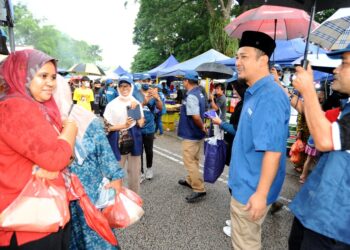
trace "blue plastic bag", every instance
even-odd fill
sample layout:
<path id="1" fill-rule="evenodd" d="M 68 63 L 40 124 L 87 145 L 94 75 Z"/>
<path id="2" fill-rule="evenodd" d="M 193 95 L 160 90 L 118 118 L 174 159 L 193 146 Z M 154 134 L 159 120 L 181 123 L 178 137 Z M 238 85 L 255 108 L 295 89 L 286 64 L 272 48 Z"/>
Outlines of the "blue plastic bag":
<path id="1" fill-rule="evenodd" d="M 206 140 L 205 139 L 204 146 L 204 152 L 205 156 L 204 167 L 204 181 L 210 183 L 215 183 L 215 181 L 219 178 L 223 171 L 225 166 L 226 156 L 226 145 L 224 141 L 225 140 L 218 139 L 214 137 L 213 137 Z"/>

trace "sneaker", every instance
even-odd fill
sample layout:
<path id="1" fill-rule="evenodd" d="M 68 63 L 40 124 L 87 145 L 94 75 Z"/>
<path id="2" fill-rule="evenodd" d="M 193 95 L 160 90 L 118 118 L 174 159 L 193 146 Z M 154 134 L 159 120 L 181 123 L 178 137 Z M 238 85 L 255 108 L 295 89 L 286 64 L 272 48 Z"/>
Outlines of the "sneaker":
<path id="1" fill-rule="evenodd" d="M 146 178 L 147 180 L 151 180 L 153 177 L 153 169 L 152 168 L 148 168 L 146 171 Z"/>
<path id="2" fill-rule="evenodd" d="M 223 231 L 225 234 L 226 235 L 229 237 L 231 237 L 231 227 L 229 226 L 225 226 L 224 228 L 223 226 Z"/>
<path id="3" fill-rule="evenodd" d="M 140 185 L 145 179 L 145 175 L 143 174 L 141 174 L 140 179 Z"/>
<path id="4" fill-rule="evenodd" d="M 227 226 L 231 227 L 231 220 L 226 220 L 225 223 Z"/>

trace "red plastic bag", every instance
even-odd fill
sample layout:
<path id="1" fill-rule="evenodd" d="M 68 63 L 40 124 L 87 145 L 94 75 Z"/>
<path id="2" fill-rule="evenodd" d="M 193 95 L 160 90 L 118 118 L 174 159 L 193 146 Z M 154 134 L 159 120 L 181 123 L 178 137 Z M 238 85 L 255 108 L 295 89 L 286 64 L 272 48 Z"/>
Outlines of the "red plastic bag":
<path id="1" fill-rule="evenodd" d="M 113 245 L 118 245 L 118 242 L 107 220 L 103 215 L 100 210 L 98 210 L 90 200 L 85 191 L 79 179 L 76 175 L 71 173 L 70 176 L 70 192 L 72 193 L 70 198 L 76 197 L 79 201 L 80 206 L 83 211 L 86 222 L 90 228 L 96 232 L 104 239 Z M 67 175 L 65 177 L 67 180 Z"/>
<path id="2" fill-rule="evenodd" d="M 292 146 L 289 153 L 290 157 L 290 161 L 295 164 L 299 163 L 301 159 L 301 152 L 304 152 L 305 148 L 305 144 L 300 140 L 302 139 L 297 139 L 295 143 Z"/>
<path id="3" fill-rule="evenodd" d="M 143 216 L 144 212 L 142 208 L 143 203 L 141 197 L 134 192 L 126 188 L 122 188 L 122 191 L 116 195 L 115 202 L 112 206 L 108 206 L 102 211 L 104 215 L 107 219 L 111 227 L 116 228 L 125 228 L 133 224 L 139 220 Z"/>
<path id="4" fill-rule="evenodd" d="M 37 177 L 33 175 L 17 198 L 0 214 L 0 229 L 7 231 L 47 232 L 56 232 L 70 220 L 70 216 L 66 191 L 64 187 L 58 187 L 52 184 L 49 180 Z"/>

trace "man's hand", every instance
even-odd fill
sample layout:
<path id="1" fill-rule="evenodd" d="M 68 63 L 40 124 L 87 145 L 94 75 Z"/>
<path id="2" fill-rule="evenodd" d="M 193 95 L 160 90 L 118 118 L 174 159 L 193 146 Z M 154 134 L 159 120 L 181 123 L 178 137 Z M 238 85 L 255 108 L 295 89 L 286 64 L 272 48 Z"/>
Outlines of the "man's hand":
<path id="1" fill-rule="evenodd" d="M 301 94 L 302 96 L 305 92 L 306 93 L 309 91 L 315 91 L 315 88 L 313 82 L 313 72 L 311 68 L 310 64 L 308 64 L 307 70 L 300 66 L 296 67 L 296 71 L 295 76 L 297 77 L 293 80 L 293 84 L 294 88 L 298 90 Z"/>
<path id="2" fill-rule="evenodd" d="M 112 188 L 114 188 L 117 193 L 120 193 L 122 188 L 123 181 L 122 179 L 119 179 L 112 181 L 104 187 L 107 189 Z"/>
<path id="3" fill-rule="evenodd" d="M 252 221 L 255 221 L 261 219 L 264 215 L 266 211 L 267 207 L 267 200 L 266 196 L 260 194 L 256 192 L 249 198 L 249 199 L 245 207 L 244 208 L 245 211 L 248 211 L 250 216 L 249 216 Z"/>

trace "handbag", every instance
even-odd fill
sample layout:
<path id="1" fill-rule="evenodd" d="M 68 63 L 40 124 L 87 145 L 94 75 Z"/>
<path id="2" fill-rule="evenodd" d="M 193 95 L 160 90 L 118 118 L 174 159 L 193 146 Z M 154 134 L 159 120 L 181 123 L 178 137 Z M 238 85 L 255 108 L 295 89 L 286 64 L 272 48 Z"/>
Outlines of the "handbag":
<path id="1" fill-rule="evenodd" d="M 0 229 L 6 231 L 44 232 L 56 232 L 68 222 L 70 218 L 66 189 L 63 187 L 59 187 L 54 185 L 47 180 L 33 175 L 16 199 L 0 214 Z"/>
<path id="2" fill-rule="evenodd" d="M 123 130 L 119 132 L 119 150 L 121 155 L 126 155 L 130 153 L 133 149 L 134 145 L 134 141 L 132 137 L 129 132 L 129 130 Z"/>

